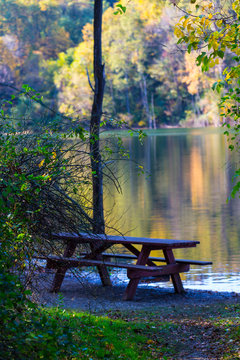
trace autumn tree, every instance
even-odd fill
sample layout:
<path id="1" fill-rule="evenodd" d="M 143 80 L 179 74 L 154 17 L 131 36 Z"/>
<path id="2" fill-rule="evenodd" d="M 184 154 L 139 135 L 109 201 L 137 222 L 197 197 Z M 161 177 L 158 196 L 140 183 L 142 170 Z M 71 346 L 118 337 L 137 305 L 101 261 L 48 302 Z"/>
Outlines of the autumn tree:
<path id="1" fill-rule="evenodd" d="M 127 4 L 126 12 L 114 16 L 121 3 L 104 2 L 103 11 L 103 34 L 102 41 L 106 83 L 103 104 L 103 126 L 115 127 L 119 121 L 124 121 L 127 126 L 156 128 L 166 125 L 196 126 L 215 125 L 217 96 L 213 96 L 205 85 L 208 81 L 215 82 L 218 78 L 218 72 L 222 73 L 222 62 L 215 66 L 211 72 L 203 77 L 195 68 L 191 71 L 191 62 L 195 62 L 192 55 L 185 55 L 185 51 L 178 51 L 172 28 L 179 14 L 174 7 L 165 2 L 141 0 L 137 1 L 133 0 Z M 91 116 L 94 83 L 93 62 L 93 2 L 58 0 L 14 0 L 0 1 L 1 10 L 0 27 L 0 79 L 17 87 L 25 83 L 40 91 L 48 105 L 64 114 L 68 114 L 87 129 Z M 34 118 L 47 122 L 46 117 L 41 115 L 40 109 L 36 106 Z M 189 5 L 189 1 L 182 1 L 183 10 L 187 11 L 191 6 L 195 9 L 194 4 Z M 3 97 L 9 96 L 7 88 L 1 87 Z M 225 56 L 223 64 L 229 64 L 229 56 Z M 18 105 L 20 117 L 23 105 Z"/>

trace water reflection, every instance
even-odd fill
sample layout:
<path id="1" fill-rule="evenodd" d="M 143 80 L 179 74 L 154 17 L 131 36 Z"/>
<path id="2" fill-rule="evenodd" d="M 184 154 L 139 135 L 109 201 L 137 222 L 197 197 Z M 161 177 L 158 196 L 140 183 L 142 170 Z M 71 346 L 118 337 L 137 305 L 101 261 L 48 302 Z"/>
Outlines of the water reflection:
<path id="1" fill-rule="evenodd" d="M 240 283 L 238 274 L 240 255 L 240 241 L 238 235 L 240 231 L 240 201 L 236 199 L 226 203 L 232 187 L 233 159 L 229 154 L 224 136 L 219 132 L 200 131 L 194 130 L 183 133 L 173 130 L 174 135 L 169 132 L 163 136 L 161 132 L 147 137 L 142 146 L 136 137 L 124 139 L 124 146 L 129 149 L 131 157 L 138 163 L 144 166 L 145 170 L 150 173 L 149 178 L 146 174 L 139 176 L 135 162 L 119 161 L 116 166 L 115 172 L 121 181 L 122 189 L 121 195 L 112 186 L 105 199 L 105 209 L 110 212 L 112 224 L 117 224 L 117 228 L 130 236 L 144 236 L 149 237 L 194 240 L 198 240 L 202 243 L 196 248 L 175 251 L 178 257 L 213 261 L 213 266 L 199 269 L 196 267 L 184 276 L 188 287 L 196 286 L 200 288 L 234 291 L 240 291 Z"/>

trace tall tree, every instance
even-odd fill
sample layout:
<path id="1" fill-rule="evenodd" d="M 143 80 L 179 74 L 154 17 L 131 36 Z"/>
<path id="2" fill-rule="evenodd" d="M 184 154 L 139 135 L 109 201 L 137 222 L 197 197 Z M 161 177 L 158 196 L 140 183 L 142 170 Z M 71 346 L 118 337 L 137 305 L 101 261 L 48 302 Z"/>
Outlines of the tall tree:
<path id="1" fill-rule="evenodd" d="M 100 125 L 102 114 L 102 109 L 104 92 L 105 82 L 104 66 L 102 63 L 102 13 L 103 5 L 102 0 L 95 0 L 94 5 L 94 49 L 93 53 L 94 71 L 94 80 L 95 84 L 94 89 L 94 96 L 91 115 L 90 128 L 90 151 L 92 175 L 92 190 L 93 212 L 93 231 L 96 233 L 104 233 L 105 231 L 104 213 L 103 206 L 103 184 L 102 163 L 99 138 L 100 132 Z M 106 266 L 99 266 L 98 269 L 103 285 L 111 285 L 111 281 Z M 96 244 L 92 246 L 93 251 L 98 245 Z"/>
<path id="2" fill-rule="evenodd" d="M 94 63 L 94 79 L 95 83 L 94 92 L 94 96 L 91 114 L 90 129 L 90 149 L 92 173 L 93 199 L 93 209 L 94 231 L 97 233 L 104 233 L 105 231 L 103 204 L 103 190 L 102 167 L 99 138 L 101 117 L 105 83 L 104 66 L 102 63 L 102 0 L 95 0 L 94 7 L 94 55 L 93 59 Z"/>

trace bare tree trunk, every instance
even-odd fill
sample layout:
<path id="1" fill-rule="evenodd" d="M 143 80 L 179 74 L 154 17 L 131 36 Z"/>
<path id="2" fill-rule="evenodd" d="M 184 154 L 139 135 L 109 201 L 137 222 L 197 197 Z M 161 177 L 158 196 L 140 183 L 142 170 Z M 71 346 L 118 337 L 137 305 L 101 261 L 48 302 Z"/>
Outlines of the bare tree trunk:
<path id="1" fill-rule="evenodd" d="M 112 79 L 110 79 L 110 92 L 112 101 L 114 114 L 116 114 L 116 107 L 115 100 L 114 96 L 113 83 Z"/>
<path id="2" fill-rule="evenodd" d="M 148 100 L 147 93 L 146 79 L 144 75 L 142 73 L 141 77 L 140 86 L 142 97 L 142 101 L 146 114 L 148 122 L 148 126 L 151 130 L 153 128 L 152 123 L 152 117 L 149 110 Z"/>
<path id="3" fill-rule="evenodd" d="M 100 129 L 100 124 L 102 113 L 103 98 L 104 94 L 105 81 L 104 66 L 102 63 L 102 0 L 95 0 L 94 5 L 94 79 L 95 83 L 94 94 L 94 98 L 92 108 L 90 126 L 90 152 L 91 158 L 92 180 L 92 184 L 93 194 L 92 198 L 93 204 L 93 233 L 105 233 L 105 227 L 103 203 L 103 183 L 102 164 L 99 139 Z M 97 267 L 103 285 L 111 285 L 111 281 L 106 266 L 102 265 Z M 92 251 L 99 246 L 97 243 L 92 245 Z"/>
<path id="4" fill-rule="evenodd" d="M 104 66 L 102 63 L 102 0 L 95 0 L 94 9 L 94 75 L 95 85 L 94 98 L 92 107 L 90 127 L 90 147 L 91 161 L 92 175 L 93 197 L 93 208 L 94 232 L 99 233 L 104 233 L 105 229 L 103 206 L 103 190 L 102 169 L 100 149 L 99 138 L 100 124 L 102 113 L 102 107 L 105 83 Z"/>
<path id="5" fill-rule="evenodd" d="M 126 71 L 125 72 L 126 88 L 125 92 L 126 96 L 126 106 L 128 114 L 130 115 L 131 111 L 130 113 L 130 106 L 129 95 L 128 80 L 128 75 Z"/>
<path id="6" fill-rule="evenodd" d="M 152 120 L 153 128 L 155 129 L 157 128 L 156 124 L 156 120 L 154 106 L 154 96 L 152 92 L 151 97 L 151 104 L 152 116 Z"/>

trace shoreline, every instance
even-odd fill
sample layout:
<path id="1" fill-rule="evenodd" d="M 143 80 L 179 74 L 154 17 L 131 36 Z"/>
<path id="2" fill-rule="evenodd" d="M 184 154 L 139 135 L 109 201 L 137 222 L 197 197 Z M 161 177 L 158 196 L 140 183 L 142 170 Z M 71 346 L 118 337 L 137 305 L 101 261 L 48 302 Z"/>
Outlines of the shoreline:
<path id="1" fill-rule="evenodd" d="M 240 303 L 240 294 L 233 292 L 216 291 L 196 289 L 185 289 L 184 294 L 176 294 L 173 288 L 161 286 L 152 286 L 144 284 L 138 287 L 135 298 L 131 301 L 126 301 L 122 300 L 123 295 L 126 288 L 126 283 L 120 280 L 118 282 L 114 281 L 112 287 L 103 287 L 100 282 L 90 282 L 83 278 L 74 277 L 69 273 L 65 278 L 61 290 L 58 294 L 48 292 L 53 279 L 53 274 L 46 273 L 38 275 L 34 282 L 33 288 L 39 289 L 33 293 L 33 300 L 44 307 L 59 306 L 65 309 L 77 311 L 86 311 L 96 313 L 102 313 L 114 310 L 120 311 L 125 310 L 151 310 L 154 308 L 159 308 L 172 306 L 177 307 L 188 305 L 203 305 L 225 303 Z"/>

